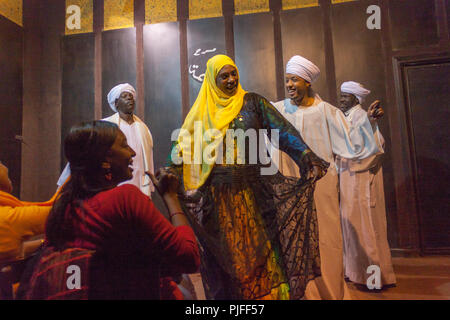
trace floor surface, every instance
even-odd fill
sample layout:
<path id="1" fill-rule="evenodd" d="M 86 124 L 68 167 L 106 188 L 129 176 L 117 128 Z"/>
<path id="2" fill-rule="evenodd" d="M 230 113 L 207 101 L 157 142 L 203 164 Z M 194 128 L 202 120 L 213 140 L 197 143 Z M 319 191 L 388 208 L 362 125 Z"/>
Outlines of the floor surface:
<path id="1" fill-rule="evenodd" d="M 347 282 L 353 299 L 356 300 L 450 300 L 450 256 L 429 256 L 425 257 L 393 258 L 394 271 L 397 278 L 397 286 L 374 291 L 365 287 L 359 287 L 351 282 Z M 205 300 L 205 296 L 203 288 L 200 274 L 191 274 L 190 278 L 195 288 L 196 295 L 198 300 Z"/>

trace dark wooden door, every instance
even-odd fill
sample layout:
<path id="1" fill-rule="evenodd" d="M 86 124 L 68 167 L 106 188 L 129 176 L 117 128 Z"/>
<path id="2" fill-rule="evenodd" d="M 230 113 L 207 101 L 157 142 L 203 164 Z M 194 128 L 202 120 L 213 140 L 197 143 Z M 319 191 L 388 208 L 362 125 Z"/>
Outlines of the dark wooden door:
<path id="1" fill-rule="evenodd" d="M 417 206 L 419 214 L 422 253 L 448 253 L 450 248 L 450 190 L 448 186 L 450 178 L 450 131 L 449 127 L 450 111 L 450 93 L 448 88 L 450 83 L 450 59 L 445 59 L 416 63 L 407 64 L 403 66 L 403 81 L 407 110 L 411 152 L 411 158 L 415 172 L 414 182 L 417 195 Z"/>

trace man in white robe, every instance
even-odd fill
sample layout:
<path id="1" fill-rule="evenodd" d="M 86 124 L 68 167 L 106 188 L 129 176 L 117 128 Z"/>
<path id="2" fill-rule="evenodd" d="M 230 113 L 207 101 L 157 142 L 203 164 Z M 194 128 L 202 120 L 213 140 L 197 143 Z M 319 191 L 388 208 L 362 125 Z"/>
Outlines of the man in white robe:
<path id="1" fill-rule="evenodd" d="M 311 85 L 318 77 L 320 70 L 310 61 L 300 56 L 294 56 L 288 62 L 286 68 L 286 87 L 290 97 L 274 104 L 283 116 L 298 130 L 305 142 L 314 153 L 330 164 L 327 174 L 317 182 L 314 197 L 317 213 L 319 229 L 319 245 L 321 261 L 321 276 L 308 283 L 305 294 L 305 299 L 352 299 L 344 280 L 343 261 L 343 244 L 339 209 L 338 188 L 338 177 L 335 162 L 335 154 L 351 159 L 361 159 L 383 152 L 372 129 L 372 125 L 367 117 L 353 128 L 340 110 L 328 103 L 321 100 L 319 96 L 312 93 Z M 298 169 L 294 162 L 286 155 L 280 151 L 279 164 L 280 172 L 286 176 L 298 177 Z M 375 113 L 379 113 L 376 104 L 372 106 Z M 277 161 L 276 155 L 273 161 Z"/>
<path id="2" fill-rule="evenodd" d="M 132 184 L 136 186 L 145 194 L 151 198 L 151 192 L 154 192 L 154 187 L 149 177 L 144 173 L 148 171 L 154 174 L 153 151 L 153 142 L 151 133 L 147 125 L 134 114 L 135 106 L 135 97 L 136 93 L 134 88 L 128 83 L 116 85 L 108 94 L 107 99 L 111 109 L 115 112 L 112 116 L 102 119 L 102 120 L 111 122 L 117 124 L 126 137 L 129 146 L 136 152 L 136 156 L 134 157 L 132 166 L 133 170 L 133 178 L 120 184 Z M 70 167 L 68 163 L 61 175 L 57 183 L 59 187 L 64 184 L 70 174 Z"/>
<path id="3" fill-rule="evenodd" d="M 381 163 L 382 154 L 371 156 L 361 160 L 353 160 L 342 158 L 337 158 L 340 180 L 340 204 L 344 246 L 344 269 L 345 275 L 350 281 L 367 286 L 367 278 L 373 274 L 367 272 L 367 268 L 372 265 L 380 266 L 381 274 L 379 290 L 383 285 L 391 285 L 396 283 L 396 278 L 393 270 L 389 245 L 387 239 L 387 228 L 383 182 L 383 176 Z M 367 113 L 361 106 L 362 101 L 370 92 L 360 84 L 349 80 L 341 85 L 340 109 L 352 124 L 359 122 L 361 118 L 365 118 Z M 381 133 L 377 132 L 382 143 L 383 142 Z"/>

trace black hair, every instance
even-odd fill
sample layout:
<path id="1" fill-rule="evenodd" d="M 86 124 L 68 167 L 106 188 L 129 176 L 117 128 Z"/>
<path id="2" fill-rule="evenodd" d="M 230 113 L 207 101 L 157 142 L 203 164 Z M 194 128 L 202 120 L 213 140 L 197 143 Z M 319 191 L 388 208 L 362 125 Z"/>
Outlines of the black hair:
<path id="1" fill-rule="evenodd" d="M 58 248 L 62 248 L 64 244 L 73 239 L 73 227 L 68 218 L 74 213 L 77 207 L 82 207 L 83 200 L 91 197 L 101 191 L 107 188 L 103 186 L 99 186 L 95 179 L 102 170 L 102 163 L 105 159 L 109 150 L 114 143 L 119 131 L 118 125 L 105 121 L 92 121 L 79 124 L 72 127 L 64 142 L 65 155 L 70 164 L 71 174 L 69 181 L 64 184 L 58 197 L 50 212 L 46 225 L 46 237 L 48 245 Z M 70 204 L 70 210 L 66 209 Z"/>

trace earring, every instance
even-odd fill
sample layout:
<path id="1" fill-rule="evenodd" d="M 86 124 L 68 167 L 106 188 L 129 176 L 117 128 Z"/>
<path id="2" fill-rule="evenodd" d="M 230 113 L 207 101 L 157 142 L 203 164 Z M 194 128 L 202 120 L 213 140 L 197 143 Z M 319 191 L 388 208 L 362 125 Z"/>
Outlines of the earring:
<path id="1" fill-rule="evenodd" d="M 112 180 L 111 165 L 109 163 L 105 162 L 103 164 L 102 162 L 102 167 L 105 171 L 106 172 L 105 174 L 105 178 L 107 181 L 111 181 Z"/>

